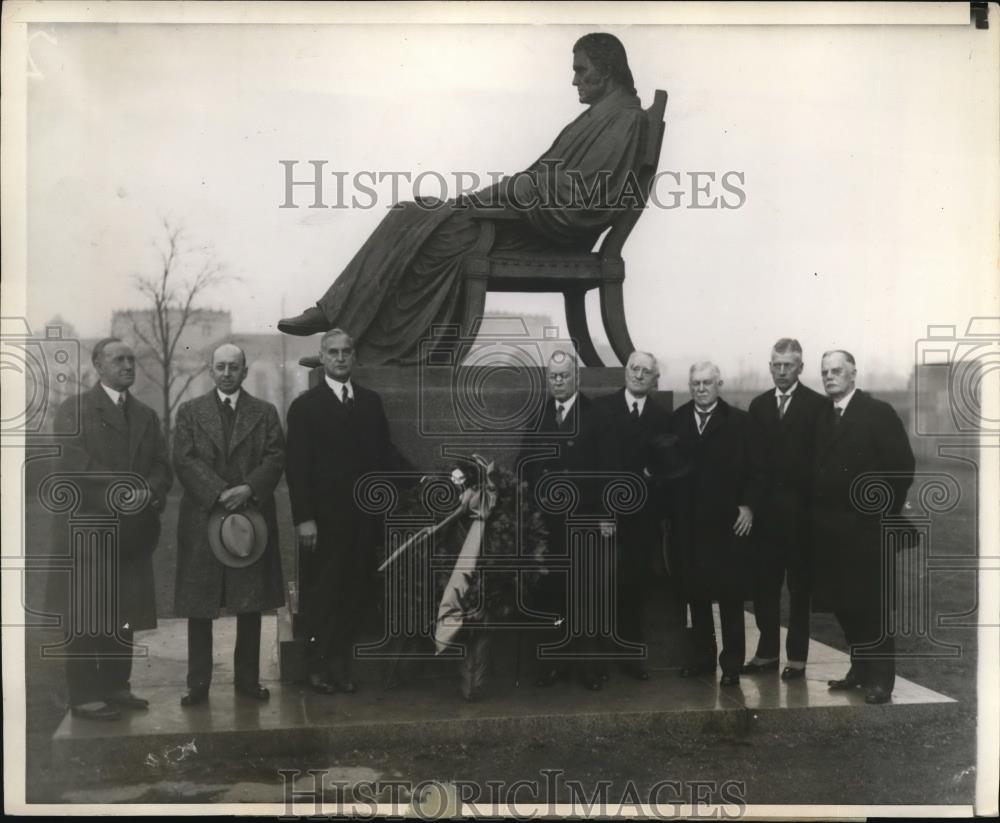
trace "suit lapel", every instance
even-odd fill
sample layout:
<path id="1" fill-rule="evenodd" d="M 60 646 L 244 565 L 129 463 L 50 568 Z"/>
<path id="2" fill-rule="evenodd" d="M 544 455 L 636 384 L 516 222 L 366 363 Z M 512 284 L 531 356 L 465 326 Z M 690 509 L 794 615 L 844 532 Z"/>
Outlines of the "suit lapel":
<path id="1" fill-rule="evenodd" d="M 863 393 L 858 389 L 852 398 L 838 423 L 834 425 L 833 421 L 834 417 L 833 402 L 828 400 L 824 414 L 821 433 L 825 434 L 824 450 L 829 450 L 853 428 L 858 415 L 864 412 L 858 406 L 863 406 L 865 401 Z"/>
<path id="2" fill-rule="evenodd" d="M 726 416 L 729 409 L 720 398 L 716 407 L 710 416 L 701 435 L 702 438 L 707 438 L 713 435 L 723 424 L 725 415 Z M 695 422 L 695 429 L 697 433 L 697 425 Z"/>
<path id="3" fill-rule="evenodd" d="M 697 423 L 695 417 L 695 407 L 693 402 L 687 402 L 679 411 L 681 418 L 683 431 L 680 433 L 684 436 L 698 440 L 701 436 L 698 431 Z"/>
<path id="4" fill-rule="evenodd" d="M 327 406 L 336 414 L 343 417 L 348 416 L 348 411 L 340 399 L 329 385 L 324 377 L 318 385 L 322 396 Z M 352 381 L 353 395 L 356 411 L 359 403 L 359 393 L 364 394 L 358 391 L 360 387 Z"/>
<path id="5" fill-rule="evenodd" d="M 118 408 L 114 405 L 102 386 L 99 382 L 92 391 L 92 396 L 96 412 L 104 423 L 119 432 L 123 437 L 127 434 L 127 424 Z"/>
<path id="6" fill-rule="evenodd" d="M 858 407 L 863 406 L 864 402 L 863 396 L 860 391 L 856 391 L 833 432 L 832 443 L 836 443 L 840 439 L 853 428 L 858 414 L 863 412 Z"/>
<path id="7" fill-rule="evenodd" d="M 146 430 L 152 421 L 152 417 L 145 407 L 139 405 L 133 398 L 129 398 L 129 460 L 130 466 L 134 465 L 136 453 L 145 435 Z"/>
<path id="8" fill-rule="evenodd" d="M 224 455 L 227 451 L 224 432 L 221 418 L 214 395 L 215 388 L 210 393 L 197 399 L 194 404 L 194 417 L 198 424 L 209 436 L 212 441 Z"/>
<path id="9" fill-rule="evenodd" d="M 253 429 L 261 418 L 262 412 L 255 399 L 244 391 L 241 395 L 237 404 L 235 420 L 229 446 L 229 452 L 233 453 L 239 445 Z"/>

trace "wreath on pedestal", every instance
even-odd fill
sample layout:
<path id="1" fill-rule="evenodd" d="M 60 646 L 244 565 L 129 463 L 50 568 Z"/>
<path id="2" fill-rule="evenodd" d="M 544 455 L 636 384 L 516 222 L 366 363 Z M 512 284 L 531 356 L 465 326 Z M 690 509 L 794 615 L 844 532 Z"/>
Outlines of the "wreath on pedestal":
<path id="1" fill-rule="evenodd" d="M 438 615 L 442 600 L 449 593 L 452 616 L 462 625 L 450 641 L 466 645 L 461 667 L 463 696 L 471 700 L 478 696 L 488 669 L 490 631 L 482 627 L 516 617 L 519 585 L 523 600 L 540 581 L 547 551 L 547 530 L 525 482 L 519 482 L 514 473 L 476 456 L 474 460 L 439 465 L 438 470 L 402 495 L 393 518 L 426 518 L 428 510 L 451 511 L 451 515 L 438 515 L 437 522 L 446 521 L 429 537 L 415 541 L 409 550 L 418 554 L 395 572 L 405 575 L 408 569 L 423 568 L 434 559 L 433 575 L 419 574 L 394 589 L 406 593 L 407 602 L 396 604 L 398 611 L 408 611 L 407 622 L 426 621 L 426 615 Z M 481 549 L 476 553 L 475 570 L 456 585 L 452 572 L 476 519 L 481 520 L 481 543 L 474 534 L 473 541 Z M 425 626 L 428 637 L 433 638 L 440 625 L 438 619 Z"/>

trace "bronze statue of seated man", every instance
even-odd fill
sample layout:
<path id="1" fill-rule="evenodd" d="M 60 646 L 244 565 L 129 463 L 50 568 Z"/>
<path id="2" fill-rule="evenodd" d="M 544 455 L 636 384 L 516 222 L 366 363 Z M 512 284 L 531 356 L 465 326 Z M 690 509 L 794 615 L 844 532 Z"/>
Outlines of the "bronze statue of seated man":
<path id="1" fill-rule="evenodd" d="M 393 207 L 318 303 L 298 316 L 279 321 L 279 330 L 292 335 L 312 335 L 336 327 L 348 330 L 356 342 L 358 360 L 366 365 L 417 363 L 433 327 L 461 323 L 464 260 L 475 247 L 481 229 L 468 204 L 499 205 L 516 211 L 518 219 L 498 222 L 493 251 L 549 251 L 557 249 L 587 253 L 616 216 L 616 208 L 628 195 L 642 142 L 643 114 L 622 43 L 609 33 L 591 33 L 579 39 L 573 49 L 573 83 L 586 110 L 562 130 L 550 148 L 530 168 L 470 198 L 459 198 L 429 209 L 426 203 L 406 202 Z"/>

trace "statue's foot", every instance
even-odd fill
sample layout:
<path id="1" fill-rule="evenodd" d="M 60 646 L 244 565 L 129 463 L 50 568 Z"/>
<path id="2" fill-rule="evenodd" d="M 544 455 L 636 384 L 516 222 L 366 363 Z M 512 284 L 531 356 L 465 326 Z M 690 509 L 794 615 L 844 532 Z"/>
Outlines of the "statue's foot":
<path id="1" fill-rule="evenodd" d="M 307 336 L 324 332 L 330 329 L 331 325 L 321 310 L 317 307 L 313 307 L 294 317 L 281 319 L 278 323 L 278 329 L 284 333 L 299 336 Z"/>

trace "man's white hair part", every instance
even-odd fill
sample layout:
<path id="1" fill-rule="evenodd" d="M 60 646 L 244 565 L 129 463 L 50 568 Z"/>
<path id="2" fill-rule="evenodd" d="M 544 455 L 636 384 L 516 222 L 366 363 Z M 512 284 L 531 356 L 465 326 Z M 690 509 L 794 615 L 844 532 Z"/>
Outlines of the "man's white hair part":
<path id="1" fill-rule="evenodd" d="M 689 370 L 689 379 L 697 371 L 709 370 L 717 380 L 721 380 L 721 372 L 718 366 L 711 361 L 699 361 L 692 364 Z"/>
<path id="2" fill-rule="evenodd" d="M 636 350 L 631 353 L 628 358 L 626 364 L 626 368 L 632 365 L 636 357 L 643 357 L 648 358 L 651 362 L 654 373 L 657 377 L 660 376 L 660 368 L 657 358 L 652 353 L 644 351 Z"/>

